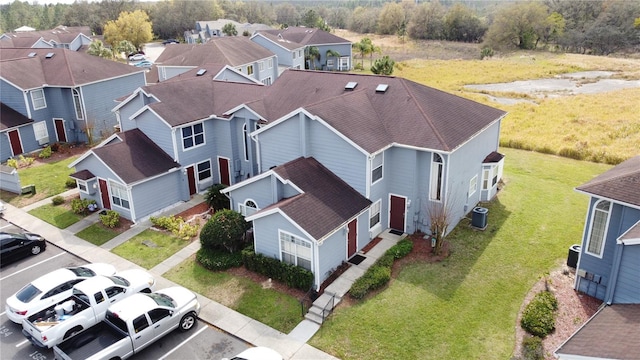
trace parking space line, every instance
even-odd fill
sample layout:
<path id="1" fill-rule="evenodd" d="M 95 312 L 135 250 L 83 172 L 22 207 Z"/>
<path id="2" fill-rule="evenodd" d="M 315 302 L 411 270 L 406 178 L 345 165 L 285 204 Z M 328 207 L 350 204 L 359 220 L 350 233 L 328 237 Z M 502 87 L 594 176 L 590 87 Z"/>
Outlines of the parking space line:
<path id="1" fill-rule="evenodd" d="M 17 344 L 14 346 L 17 348 L 27 343 L 29 343 L 29 342 L 28 338 L 27 340 L 24 340 L 24 341 Z"/>
<path id="2" fill-rule="evenodd" d="M 207 324 L 203 324 L 204 326 L 199 330 L 176 346 L 170 351 L 160 358 L 157 360 L 162 360 L 166 358 L 175 351 L 177 350 L 183 345 L 208 328 Z"/>
<path id="3" fill-rule="evenodd" d="M 0 281 L 4 280 L 10 277 L 20 273 L 34 267 L 53 259 L 59 256 L 66 254 L 68 252 L 62 252 L 60 253 L 55 255 L 49 258 L 37 263 L 25 268 L 15 272 L 2 278 L 0 278 Z"/>

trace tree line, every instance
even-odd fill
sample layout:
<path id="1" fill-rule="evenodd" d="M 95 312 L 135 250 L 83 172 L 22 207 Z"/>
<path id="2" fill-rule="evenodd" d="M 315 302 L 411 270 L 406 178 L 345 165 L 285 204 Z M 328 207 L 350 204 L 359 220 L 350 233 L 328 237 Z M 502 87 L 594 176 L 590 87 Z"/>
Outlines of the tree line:
<path id="1" fill-rule="evenodd" d="M 0 6 L 0 30 L 6 32 L 25 25 L 41 30 L 54 28 L 59 25 L 74 26 L 89 26 L 96 35 L 103 34 L 105 25 L 110 21 L 115 21 L 122 12 L 144 11 L 148 15 L 154 36 L 161 39 L 181 37 L 185 31 L 192 30 L 196 21 L 205 21 L 223 18 L 245 23 L 262 23 L 276 27 L 301 26 L 320 28 L 329 31 L 333 28 L 348 29 L 362 34 L 371 33 L 396 35 L 403 38 L 481 43 L 492 49 L 543 49 L 604 55 L 619 51 L 634 52 L 640 48 L 640 1 L 616 0 L 576 0 L 510 1 L 482 2 L 458 0 L 425 1 L 421 0 L 388 1 L 382 0 L 304 1 L 244 1 L 222 0 L 140 2 L 136 0 L 103 0 L 99 2 L 76 1 L 72 4 L 38 5 L 16 0 L 10 4 Z"/>

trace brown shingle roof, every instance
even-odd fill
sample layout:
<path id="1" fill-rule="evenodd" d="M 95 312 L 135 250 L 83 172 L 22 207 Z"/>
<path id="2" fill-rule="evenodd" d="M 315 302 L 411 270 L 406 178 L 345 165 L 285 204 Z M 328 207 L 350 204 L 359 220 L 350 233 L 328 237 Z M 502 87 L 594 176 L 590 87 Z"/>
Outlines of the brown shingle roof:
<path id="1" fill-rule="evenodd" d="M 333 72 L 286 70 L 270 88 L 263 100 L 249 105 L 271 121 L 279 118 L 301 107 L 320 117 L 368 152 L 372 153 L 387 145 L 395 143 L 424 148 L 446 151 L 451 151 L 506 114 L 504 111 L 491 107 L 401 78 L 382 76 L 362 75 Z M 358 85 L 352 90 L 344 90 L 348 82 L 354 82 Z M 389 87 L 383 92 L 375 91 L 379 84 L 385 84 Z"/>
<path id="2" fill-rule="evenodd" d="M 289 40 L 288 40 L 283 37 L 276 35 L 278 34 L 271 33 L 271 31 L 258 31 L 258 33 L 265 38 L 281 46 L 286 49 L 290 50 L 294 50 L 305 46 L 305 45 Z"/>
<path id="3" fill-rule="evenodd" d="M 22 125 L 28 124 L 34 121 L 25 116 L 11 108 L 4 103 L 0 103 L 0 131 L 2 131 L 15 127 Z"/>
<path id="4" fill-rule="evenodd" d="M 640 342 L 638 338 L 638 329 L 640 329 L 640 304 L 615 304 L 606 307 L 599 311 L 579 330 L 566 342 L 556 350 L 556 354 L 582 356 L 586 358 L 634 360 L 640 359 Z"/>
<path id="5" fill-rule="evenodd" d="M 577 187 L 576 189 L 587 193 L 633 205 L 640 206 L 640 155 L 627 160 L 584 184 Z"/>
<path id="6" fill-rule="evenodd" d="M 289 180 L 305 193 L 278 202 L 267 209 L 275 207 L 279 208 L 296 223 L 304 229 L 317 240 L 321 239 L 368 207 L 372 203 L 313 158 L 305 158 L 301 157 L 273 169 L 274 172 L 283 178 Z"/>
<path id="7" fill-rule="evenodd" d="M 137 129 L 133 129 L 122 133 L 118 133 L 118 137 L 123 141 L 112 143 L 90 150 L 99 158 L 125 182 L 128 184 L 168 172 L 173 169 L 181 166 L 176 162 L 141 131 Z"/>
<path id="8" fill-rule="evenodd" d="M 280 35 L 284 39 L 300 44 L 305 45 L 343 44 L 346 43 L 351 43 L 350 41 L 325 31 L 316 28 L 296 27 L 289 27 L 285 29 L 262 30 L 257 31 L 260 33 L 268 33 L 276 36 Z"/>
<path id="9" fill-rule="evenodd" d="M 104 59 L 83 53 L 64 49 L 27 49 L 7 48 L 0 51 L 0 76 L 23 89 L 29 89 L 41 87 L 45 84 L 51 86 L 76 86 L 144 71 L 145 70 L 121 63 Z M 48 53 L 55 54 L 50 58 L 45 58 Z M 34 57 L 29 57 L 29 53 L 35 53 Z"/>
<path id="10" fill-rule="evenodd" d="M 69 175 L 70 177 L 81 180 L 88 180 L 96 177 L 95 176 L 95 175 L 88 170 L 81 170 L 79 171 Z"/>
<path id="11" fill-rule="evenodd" d="M 624 235 L 620 237 L 620 240 L 635 240 L 640 239 L 640 221 L 639 221 L 628 230 Z"/>
<path id="12" fill-rule="evenodd" d="M 243 36 L 234 36 L 228 37 L 213 37 L 211 40 L 204 44 L 174 44 L 166 47 L 156 61 L 157 66 L 198 66 L 208 63 L 218 63 L 239 66 L 274 56 L 273 53 Z"/>

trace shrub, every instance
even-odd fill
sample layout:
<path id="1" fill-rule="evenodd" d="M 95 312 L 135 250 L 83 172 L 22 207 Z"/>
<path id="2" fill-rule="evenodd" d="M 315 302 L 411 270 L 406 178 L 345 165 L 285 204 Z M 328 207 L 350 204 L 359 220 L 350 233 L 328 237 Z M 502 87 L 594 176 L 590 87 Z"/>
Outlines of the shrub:
<path id="1" fill-rule="evenodd" d="M 522 342 L 522 354 L 524 360 L 544 360 L 544 350 L 542 344 L 542 338 L 535 336 L 531 337 L 526 337 Z"/>
<path id="2" fill-rule="evenodd" d="M 399 259 L 404 257 L 409 254 L 412 250 L 413 248 L 413 242 L 408 238 L 403 238 L 396 244 L 387 251 L 387 252 L 392 254 L 394 258 L 395 259 Z"/>
<path id="3" fill-rule="evenodd" d="M 52 203 L 55 207 L 56 206 L 63 204 L 65 201 L 65 200 L 62 196 L 56 196 L 52 198 Z"/>
<path id="4" fill-rule="evenodd" d="M 481 49 L 480 58 L 482 60 L 487 57 L 490 58 L 494 56 L 494 51 L 492 48 L 488 47 L 484 47 Z"/>
<path id="5" fill-rule="evenodd" d="M 32 165 L 35 160 L 35 158 L 31 157 L 25 157 L 24 155 L 20 155 L 19 158 L 20 165 L 26 167 Z"/>
<path id="6" fill-rule="evenodd" d="M 41 150 L 38 156 L 39 158 L 43 158 L 45 159 L 51 157 L 52 153 L 52 149 L 51 146 L 48 146 Z"/>
<path id="7" fill-rule="evenodd" d="M 533 335 L 543 338 L 552 332 L 555 328 L 555 311 L 557 310 L 558 304 L 557 300 L 551 292 L 547 291 L 542 291 L 536 295 L 526 307 L 522 314 L 521 325 L 524 330 Z"/>
<path id="8" fill-rule="evenodd" d="M 89 204 L 94 202 L 93 200 L 76 198 L 71 201 L 71 208 L 74 213 L 79 214 L 86 214 L 88 210 L 88 208 L 87 210 Z"/>
<path id="9" fill-rule="evenodd" d="M 242 256 L 240 252 L 232 253 L 204 248 L 200 248 L 196 254 L 196 259 L 204 268 L 214 271 L 222 271 L 234 267 L 238 267 L 242 266 Z"/>
<path id="10" fill-rule="evenodd" d="M 364 69 L 363 65 L 361 63 L 358 63 L 354 64 L 354 70 L 358 70 L 363 71 Z"/>
<path id="11" fill-rule="evenodd" d="M 215 184 L 207 189 L 204 199 L 207 204 L 212 208 L 216 210 L 226 209 L 230 209 L 230 202 L 228 198 L 223 194 L 219 192 L 227 186 L 223 184 Z"/>
<path id="12" fill-rule="evenodd" d="M 100 214 L 99 216 L 102 223 L 104 225 L 110 228 L 114 228 L 118 226 L 120 221 L 120 217 L 119 213 L 113 210 L 106 210 L 106 214 Z"/>
<path id="13" fill-rule="evenodd" d="M 69 178 L 66 179 L 65 184 L 66 188 L 75 188 L 77 186 L 76 181 L 75 179 L 69 177 Z"/>
<path id="14" fill-rule="evenodd" d="M 158 217 L 160 218 L 151 217 L 150 220 L 154 226 L 164 229 L 170 232 L 177 237 L 185 240 L 189 240 L 197 235 L 199 226 L 196 224 L 193 225 L 186 222 L 180 217 L 176 217 L 172 215 L 173 216 L 167 217 Z"/>
<path id="15" fill-rule="evenodd" d="M 252 247 L 249 247 L 241 251 L 242 261 L 245 267 L 249 270 L 256 272 L 283 283 L 290 287 L 300 289 L 306 291 L 310 289 L 313 284 L 314 277 L 312 272 L 301 267 L 285 263 L 273 258 L 265 257 L 264 255 L 255 253 Z"/>
<path id="16" fill-rule="evenodd" d="M 7 166 L 14 167 L 12 168 L 18 169 L 19 165 L 18 164 L 18 160 L 14 158 L 11 158 L 7 160 Z"/>
<path id="17" fill-rule="evenodd" d="M 214 213 L 210 220 L 204 225 L 200 234 L 200 239 L 202 246 L 207 248 L 225 250 L 232 253 L 245 247 L 245 233 L 250 228 L 250 224 L 246 222 L 241 214 L 232 210 L 226 209 Z"/>
<path id="18" fill-rule="evenodd" d="M 60 144 L 56 142 L 57 143 L 54 143 L 50 146 L 52 151 L 55 152 L 59 151 L 60 145 Z"/>

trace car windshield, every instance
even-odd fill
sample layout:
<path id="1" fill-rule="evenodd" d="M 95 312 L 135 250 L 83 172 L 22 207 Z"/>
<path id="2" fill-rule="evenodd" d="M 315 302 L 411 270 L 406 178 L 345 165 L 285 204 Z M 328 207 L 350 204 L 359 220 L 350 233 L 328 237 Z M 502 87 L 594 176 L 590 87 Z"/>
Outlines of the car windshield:
<path id="1" fill-rule="evenodd" d="M 172 298 L 165 294 L 159 293 L 152 293 L 150 294 L 145 294 L 154 300 L 157 304 L 161 306 L 165 306 L 174 308 L 177 306 Z"/>
<path id="2" fill-rule="evenodd" d="M 43 292 L 32 284 L 28 284 L 28 285 L 21 289 L 16 295 L 17 299 L 24 303 L 30 302 L 32 300 L 38 295 Z"/>
<path id="3" fill-rule="evenodd" d="M 69 270 L 73 272 L 76 276 L 81 277 L 92 277 L 96 275 L 96 273 L 92 270 L 88 268 L 79 266 L 81 267 L 74 267 L 66 268 Z"/>
<path id="4" fill-rule="evenodd" d="M 120 276 L 115 275 L 113 276 L 109 276 L 109 280 L 110 279 L 116 284 L 127 287 L 130 285 L 130 282 Z"/>

